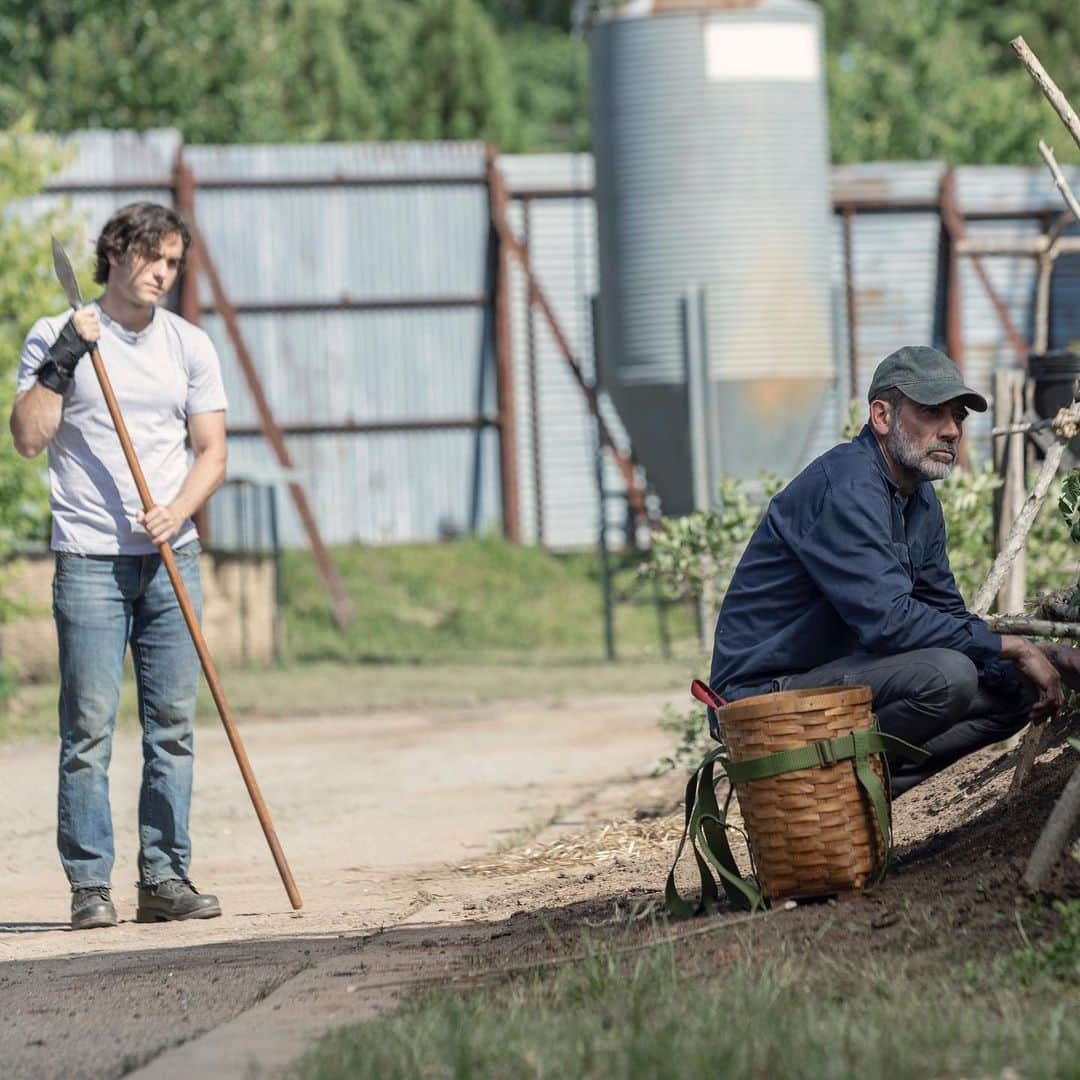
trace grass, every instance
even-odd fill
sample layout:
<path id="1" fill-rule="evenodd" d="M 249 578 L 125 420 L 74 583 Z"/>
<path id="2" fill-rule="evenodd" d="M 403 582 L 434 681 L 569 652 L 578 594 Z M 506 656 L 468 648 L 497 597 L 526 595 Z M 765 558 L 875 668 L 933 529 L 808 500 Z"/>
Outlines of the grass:
<path id="1" fill-rule="evenodd" d="M 663 614 L 676 659 L 665 659 L 657 611 L 634 587 L 635 556 L 619 556 L 617 588 L 635 600 L 616 607 L 617 664 L 605 663 L 598 559 L 594 553 L 555 555 L 536 548 L 516 547 L 490 537 L 445 544 L 378 548 L 356 546 L 335 550 L 334 557 L 357 612 L 355 624 L 342 632 L 332 620 L 326 594 L 307 551 L 285 551 L 282 569 L 287 655 L 280 669 L 223 669 L 222 680 L 229 703 L 236 716 L 286 717 L 398 707 L 463 706 L 526 698 L 558 703 L 577 696 L 684 688 L 691 674 L 700 674 L 708 659 L 696 643 L 693 612 L 675 606 Z M 55 735 L 56 686 L 24 686 L 0 711 L 0 741 Z M 135 690 L 129 675 L 123 686 L 118 723 L 123 728 L 136 724 Z M 216 708 L 203 684 L 199 715 L 216 723 Z"/>
<path id="2" fill-rule="evenodd" d="M 536 655 L 552 659 L 603 659 L 604 647 L 599 560 L 594 552 L 557 555 L 536 548 L 516 547 L 492 537 L 463 539 L 454 543 L 387 547 L 353 547 L 337 549 L 334 556 L 357 613 L 355 624 L 343 632 L 332 621 L 325 591 L 307 552 L 287 551 L 283 561 L 286 637 L 291 661 L 400 662 L 428 663 L 434 660 L 487 660 Z M 663 652 L 658 614 L 647 593 L 633 586 L 637 555 L 615 555 L 617 593 L 635 602 L 616 606 L 615 635 L 621 655 L 658 656 Z M 667 631 L 681 646 L 694 640 L 694 617 L 689 608 L 666 608 Z"/>
<path id="3" fill-rule="evenodd" d="M 222 673 L 222 683 L 231 709 L 239 721 L 252 718 L 288 718 L 393 708 L 468 707 L 492 702 L 528 699 L 558 705 L 579 696 L 657 692 L 672 689 L 684 693 L 695 670 L 687 659 L 666 661 L 657 659 L 601 663 L 597 661 L 510 662 L 475 664 L 442 662 L 429 665 L 357 665 L 321 663 L 263 670 L 235 669 Z M 0 715 L 0 740 L 52 737 L 55 733 L 57 688 L 53 683 L 23 687 Z M 123 685 L 117 726 L 134 729 L 137 719 L 135 685 L 129 675 Z M 218 723 L 216 708 L 204 683 L 200 687 L 198 721 Z"/>
<path id="4" fill-rule="evenodd" d="M 668 944 L 633 959 L 595 952 L 583 962 L 557 971 L 466 994 L 439 992 L 414 999 L 397 1013 L 330 1033 L 297 1067 L 303 1080 L 334 1080 L 348 1076 L 470 1078 L 534 1077 L 627 1078 L 747 1077 L 808 1078 L 964 1076 L 1074 1077 L 1080 1058 L 1080 1025 L 1074 1024 L 1075 996 L 1069 982 L 1054 978 L 1065 952 L 1075 966 L 1080 939 L 1068 928 L 1049 948 L 1053 959 L 1026 967 L 1029 979 L 1007 978 L 1001 964 L 956 971 L 951 957 L 942 954 L 933 970 L 897 952 L 854 962 L 824 951 L 798 961 L 717 960 L 705 978 L 712 951 L 700 944 L 692 957 L 682 957 Z"/>

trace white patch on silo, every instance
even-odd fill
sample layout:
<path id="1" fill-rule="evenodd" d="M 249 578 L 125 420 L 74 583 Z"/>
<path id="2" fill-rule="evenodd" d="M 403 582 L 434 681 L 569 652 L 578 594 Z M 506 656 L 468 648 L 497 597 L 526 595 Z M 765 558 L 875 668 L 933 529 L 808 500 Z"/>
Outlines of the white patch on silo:
<path id="1" fill-rule="evenodd" d="M 705 53 L 706 77 L 710 81 L 816 81 L 820 73 L 820 52 L 815 28 L 812 23 L 784 24 L 772 22 L 750 23 L 718 20 L 709 22 L 705 28 Z"/>

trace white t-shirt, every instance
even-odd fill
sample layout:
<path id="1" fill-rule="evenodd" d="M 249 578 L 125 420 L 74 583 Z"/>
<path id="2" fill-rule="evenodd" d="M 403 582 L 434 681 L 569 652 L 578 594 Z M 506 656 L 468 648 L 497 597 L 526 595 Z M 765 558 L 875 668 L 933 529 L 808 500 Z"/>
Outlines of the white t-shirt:
<path id="1" fill-rule="evenodd" d="M 149 327 L 135 333 L 112 320 L 96 305 L 101 321 L 100 353 L 155 505 L 167 504 L 177 495 L 189 470 L 185 441 L 188 415 L 227 409 L 218 356 L 208 334 L 170 311 L 156 307 Z M 88 354 L 79 360 L 72 385 L 65 392 L 61 423 L 48 445 L 53 550 L 87 555 L 148 554 L 157 549 L 135 518 L 142 505 Z M 73 312 L 69 311 L 36 321 L 23 346 L 17 384 L 19 393 L 31 388 L 48 351 Z M 190 518 L 171 541 L 175 548 L 198 537 Z"/>

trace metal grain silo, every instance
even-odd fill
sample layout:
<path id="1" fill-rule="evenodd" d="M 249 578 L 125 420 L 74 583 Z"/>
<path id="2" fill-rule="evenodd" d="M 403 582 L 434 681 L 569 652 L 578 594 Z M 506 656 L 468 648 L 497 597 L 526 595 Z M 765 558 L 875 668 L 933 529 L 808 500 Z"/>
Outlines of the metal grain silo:
<path id="1" fill-rule="evenodd" d="M 830 201 L 821 12 L 807 0 L 762 0 L 758 3 L 679 0 L 638 1 L 603 10 L 591 29 L 591 106 L 600 246 L 599 344 L 603 377 L 667 513 L 683 513 L 715 490 L 721 473 L 750 478 L 764 468 L 789 477 L 807 460 L 817 418 L 834 375 L 829 278 Z M 693 479 L 691 429 L 704 433 L 703 465 Z M 687 370 L 697 367 L 701 395 L 688 393 Z"/>

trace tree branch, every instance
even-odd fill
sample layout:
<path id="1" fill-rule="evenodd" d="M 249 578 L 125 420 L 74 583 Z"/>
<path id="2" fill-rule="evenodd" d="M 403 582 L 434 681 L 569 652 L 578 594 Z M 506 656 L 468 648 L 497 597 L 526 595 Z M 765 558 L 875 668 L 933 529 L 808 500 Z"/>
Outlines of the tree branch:
<path id="1" fill-rule="evenodd" d="M 1080 222 L 1080 205 L 1055 158 L 1053 150 L 1041 139 L 1038 145 L 1039 150 L 1051 173 L 1055 183 L 1075 219 Z"/>
<path id="2" fill-rule="evenodd" d="M 1047 73 L 1021 35 L 1010 42 L 1020 61 L 1047 98 L 1076 142 L 1080 147 L 1080 119 L 1065 96 Z"/>
<path id="3" fill-rule="evenodd" d="M 1074 823 L 1080 815 L 1080 767 L 1078 765 L 1057 801 L 1032 852 L 1021 880 L 1024 887 L 1033 893 L 1040 890 L 1046 877 L 1057 861 L 1068 840 Z"/>
<path id="4" fill-rule="evenodd" d="M 977 592 L 971 606 L 971 611 L 978 616 L 985 616 L 998 592 L 1010 567 L 1024 546 L 1027 536 L 1056 474 L 1066 447 L 1066 443 L 1059 433 L 1057 441 L 1047 450 L 1033 490 L 1028 496 L 1009 533 L 1005 543 L 996 558 L 987 578 Z"/>
<path id="5" fill-rule="evenodd" d="M 985 619 L 992 631 L 999 634 L 1015 634 L 1025 636 L 1066 638 L 1080 639 L 1080 623 L 1064 622 L 1026 617 L 990 616 Z"/>

